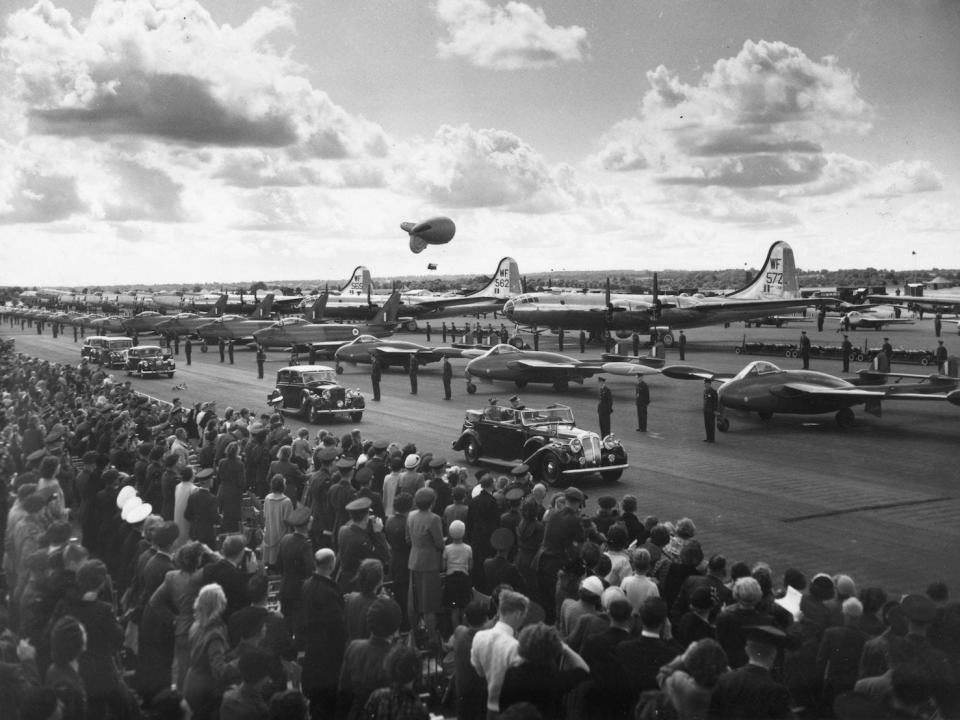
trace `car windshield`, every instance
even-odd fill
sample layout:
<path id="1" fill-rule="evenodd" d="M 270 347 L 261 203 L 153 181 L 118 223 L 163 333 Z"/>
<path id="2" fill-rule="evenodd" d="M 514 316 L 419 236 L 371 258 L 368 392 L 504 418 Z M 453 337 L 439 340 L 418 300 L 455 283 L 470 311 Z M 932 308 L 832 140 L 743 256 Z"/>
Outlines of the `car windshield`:
<path id="1" fill-rule="evenodd" d="M 144 347 L 142 348 L 137 348 L 134 354 L 140 357 L 146 358 L 147 357 L 158 357 L 162 356 L 162 352 L 161 348 L 157 347 Z"/>
<path id="2" fill-rule="evenodd" d="M 522 424 L 528 426 L 551 423 L 574 425 L 574 418 L 572 410 L 568 407 L 555 407 L 557 408 L 535 409 L 526 409 L 520 412 Z"/>
<path id="3" fill-rule="evenodd" d="M 114 350 L 120 350 L 132 347 L 132 339 L 122 338 L 124 339 L 108 340 L 106 345 L 109 349 Z"/>
<path id="4" fill-rule="evenodd" d="M 332 383 L 336 382 L 334 370 L 329 369 L 322 370 L 318 370 L 301 373 L 304 384 L 319 383 Z"/>

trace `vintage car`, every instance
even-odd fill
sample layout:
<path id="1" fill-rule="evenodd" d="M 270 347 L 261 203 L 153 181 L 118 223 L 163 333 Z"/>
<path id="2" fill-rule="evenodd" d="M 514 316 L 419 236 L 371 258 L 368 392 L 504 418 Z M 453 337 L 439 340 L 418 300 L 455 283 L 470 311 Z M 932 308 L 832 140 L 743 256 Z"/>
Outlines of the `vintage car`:
<path id="1" fill-rule="evenodd" d="M 300 414 L 310 422 L 317 422 L 324 417 L 348 416 L 353 422 L 360 422 L 365 406 L 364 397 L 358 389 L 347 389 L 337 383 L 335 369 L 326 366 L 314 365 L 299 365 L 282 368 L 278 371 L 275 390 L 266 398 L 269 405 L 281 410 L 292 410 Z"/>
<path id="2" fill-rule="evenodd" d="M 125 351 L 132 347 L 132 341 L 129 337 L 121 336 L 102 336 L 98 335 L 85 337 L 81 350 L 81 358 L 85 358 L 92 362 L 112 368 L 121 368 L 125 366 Z"/>
<path id="3" fill-rule="evenodd" d="M 159 346 L 149 345 L 139 345 L 128 348 L 125 353 L 124 368 L 128 375 L 136 374 L 142 377 L 160 375 L 164 374 L 172 379 L 176 368 L 175 362 L 170 354 Z"/>
<path id="4" fill-rule="evenodd" d="M 534 476 L 551 486 L 581 475 L 599 473 L 607 480 L 617 481 L 628 466 L 626 453 L 620 441 L 612 434 L 602 438 L 595 432 L 577 427 L 570 407 L 553 403 L 544 408 L 524 409 L 503 408 L 494 405 L 484 410 L 468 410 L 459 437 L 452 444 L 453 450 L 462 450 L 469 464 L 488 464 L 508 468 L 521 463 L 527 464 Z"/>

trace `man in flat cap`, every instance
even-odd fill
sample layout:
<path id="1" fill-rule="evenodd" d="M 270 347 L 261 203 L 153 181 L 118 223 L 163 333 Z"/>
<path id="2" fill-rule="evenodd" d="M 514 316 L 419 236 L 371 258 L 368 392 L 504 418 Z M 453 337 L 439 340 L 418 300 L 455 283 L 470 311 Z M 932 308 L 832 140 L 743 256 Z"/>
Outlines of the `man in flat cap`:
<path id="1" fill-rule="evenodd" d="M 301 611 L 295 622 L 298 645 L 305 651 L 303 662 L 302 690 L 310 701 L 312 718 L 333 718 L 336 710 L 337 688 L 347 640 L 345 613 L 345 603 L 341 592 L 332 578 L 337 560 L 335 553 L 330 548 L 322 548 L 314 553 L 314 572 L 303 584 L 301 595 Z"/>
<path id="2" fill-rule="evenodd" d="M 377 559 L 386 564 L 389 558 L 389 553 L 386 541 L 383 535 L 383 525 L 379 518 L 369 518 L 372 501 L 366 497 L 358 497 L 347 504 L 345 508 L 349 516 L 349 521 L 338 530 L 337 545 L 340 556 L 340 572 L 336 582 L 344 594 L 356 589 L 355 584 L 357 571 L 363 559 L 372 558 Z"/>
<path id="3" fill-rule="evenodd" d="M 544 608 L 547 622 L 554 623 L 556 614 L 556 605 L 554 599 L 558 574 L 560 569 L 570 557 L 575 547 L 584 541 L 585 534 L 579 511 L 585 499 L 582 491 L 574 487 L 568 487 L 564 492 L 562 500 L 558 500 L 558 510 L 550 515 L 545 526 L 543 541 L 534 563 L 537 572 L 539 601 Z"/>
<path id="4" fill-rule="evenodd" d="M 778 651 L 785 641 L 785 635 L 782 630 L 772 626 L 752 626 L 746 629 L 746 651 L 748 658 L 748 664 L 720 676 L 711 694 L 709 716 L 720 718 L 752 718 L 763 719 L 794 718 L 790 705 L 790 697 L 788 689 L 773 678 L 771 670 L 776 660 Z"/>
<path id="5" fill-rule="evenodd" d="M 328 496 L 330 505 L 334 514 L 334 521 L 332 531 L 334 540 L 338 537 L 340 528 L 348 521 L 346 506 L 357 496 L 351 481 L 354 473 L 355 462 L 353 458 L 347 457 L 342 457 L 334 463 L 339 475 L 336 482 L 330 489 Z"/>
<path id="6" fill-rule="evenodd" d="M 276 566 L 281 578 L 279 590 L 280 609 L 288 628 L 293 631 L 293 622 L 298 612 L 303 582 L 313 573 L 313 549 L 307 533 L 311 518 L 311 508 L 305 504 L 292 511 L 286 522 L 293 528 L 293 532 L 286 535 L 282 538 L 279 545 Z"/>

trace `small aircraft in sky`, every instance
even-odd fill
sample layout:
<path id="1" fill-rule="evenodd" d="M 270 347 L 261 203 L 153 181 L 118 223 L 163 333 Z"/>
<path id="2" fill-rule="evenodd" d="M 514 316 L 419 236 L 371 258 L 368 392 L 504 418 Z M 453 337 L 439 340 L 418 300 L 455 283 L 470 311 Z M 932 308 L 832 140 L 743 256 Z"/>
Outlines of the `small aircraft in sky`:
<path id="1" fill-rule="evenodd" d="M 409 234 L 409 248 L 414 253 L 420 253 L 429 245 L 439 245 L 448 243 L 454 236 L 456 229 L 454 222 L 446 217 L 435 217 L 419 223 L 403 222 L 400 227 Z"/>
<path id="2" fill-rule="evenodd" d="M 362 335 L 366 336 L 383 337 L 391 334 L 396 324 L 396 316 L 400 301 L 398 293 L 394 293 L 382 308 L 378 309 L 365 325 L 350 325 L 334 323 L 313 323 L 303 318 L 284 318 L 267 327 L 253 332 L 253 338 L 260 347 L 291 347 L 298 350 L 305 349 L 323 350 L 331 352 Z M 317 307 L 324 302 L 325 297 L 321 296 L 317 301 Z"/>
<path id="3" fill-rule="evenodd" d="M 883 326 L 895 324 L 913 324 L 914 320 L 900 316 L 905 307 L 886 304 L 882 305 L 850 305 L 842 304 L 838 307 L 842 313 L 841 322 L 847 321 L 851 330 L 864 329 L 873 329 L 877 331 L 881 330 Z"/>
<path id="4" fill-rule="evenodd" d="M 480 352 L 473 349 L 448 346 L 430 347 L 407 341 L 388 340 L 368 335 L 362 335 L 343 345 L 334 352 L 337 374 L 343 373 L 342 363 L 359 364 L 370 364 L 374 355 L 378 358 L 382 370 L 387 370 L 390 366 L 408 368 L 410 357 L 416 357 L 420 365 L 439 361 L 442 357 L 457 358 L 467 356 L 472 352 Z"/>
<path id="5" fill-rule="evenodd" d="M 926 375 L 897 373 L 882 373 L 870 370 L 861 370 L 857 379 L 850 381 L 824 373 L 810 370 L 784 370 L 770 362 L 761 360 L 750 363 L 735 375 L 719 373 L 711 370 L 685 365 L 663 367 L 661 374 L 677 379 L 699 379 L 722 382 L 717 391 L 721 410 L 717 415 L 717 429 L 725 433 L 730 427 L 723 409 L 757 413 L 762 420 L 769 420 L 775 414 L 813 415 L 834 412 L 837 425 L 848 428 L 854 421 L 853 406 L 864 405 L 865 412 L 881 417 L 881 402 L 887 400 L 947 401 L 960 406 L 960 395 L 956 378 L 935 374 Z M 916 380 L 911 383 L 884 383 L 889 378 Z"/>
<path id="6" fill-rule="evenodd" d="M 657 274 L 653 275 L 653 295 L 612 294 L 608 287 L 606 293 L 561 294 L 545 293 L 529 293 L 507 300 L 502 314 L 523 327 L 624 333 L 637 332 L 648 333 L 653 327 L 680 328 L 699 327 L 751 319 L 781 312 L 802 310 L 809 305 L 828 301 L 803 298 L 800 293 L 793 251 L 787 242 L 779 241 L 770 246 L 763 268 L 744 288 L 725 296 L 708 297 L 700 295 L 660 295 Z M 668 331 L 660 333 L 664 343 L 668 348 L 674 344 L 674 335 Z"/>
<path id="7" fill-rule="evenodd" d="M 465 369 L 468 393 L 473 394 L 478 389 L 472 378 L 488 381 L 495 380 L 513 382 L 517 388 L 523 389 L 528 383 L 550 383 L 557 392 L 567 391 L 570 382 L 583 383 L 584 379 L 603 373 L 626 375 L 657 373 L 664 361 L 659 358 L 635 358 L 636 362 L 630 361 L 594 362 L 582 361 L 557 353 L 542 351 L 523 350 L 509 344 L 498 344 L 468 362 Z"/>

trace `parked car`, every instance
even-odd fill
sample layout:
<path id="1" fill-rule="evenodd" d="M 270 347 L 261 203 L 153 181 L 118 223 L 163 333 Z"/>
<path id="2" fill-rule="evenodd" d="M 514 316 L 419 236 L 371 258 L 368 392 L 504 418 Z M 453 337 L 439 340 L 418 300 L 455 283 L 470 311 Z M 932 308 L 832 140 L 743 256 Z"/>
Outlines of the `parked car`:
<path id="1" fill-rule="evenodd" d="M 488 464 L 506 468 L 523 463 L 544 483 L 551 486 L 581 475 L 599 473 L 607 480 L 617 481 L 629 465 L 623 444 L 612 434 L 603 438 L 597 433 L 576 426 L 572 409 L 564 405 L 555 404 L 542 408 L 518 410 L 493 406 L 484 410 L 468 410 L 459 436 L 452 444 L 453 450 L 462 450 L 469 464 Z"/>
<path id="2" fill-rule="evenodd" d="M 277 372 L 276 387 L 267 397 L 268 404 L 280 410 L 293 410 L 312 423 L 326 417 L 348 416 L 353 422 L 360 422 L 365 406 L 364 397 L 358 389 L 348 389 L 337 383 L 335 369 L 326 366 L 314 365 L 300 365 L 282 368 Z"/>
<path id="3" fill-rule="evenodd" d="M 158 346 L 148 345 L 139 345 L 131 347 L 126 350 L 124 368 L 129 376 L 137 373 L 140 377 L 162 375 L 173 378 L 176 366 L 171 354 Z"/>
<path id="4" fill-rule="evenodd" d="M 85 337 L 81 350 L 81 357 L 98 364 L 104 365 L 110 368 L 121 368 L 125 366 L 126 359 L 125 354 L 126 350 L 132 347 L 132 341 L 129 337 L 121 336 L 102 336 L 98 335 Z"/>

